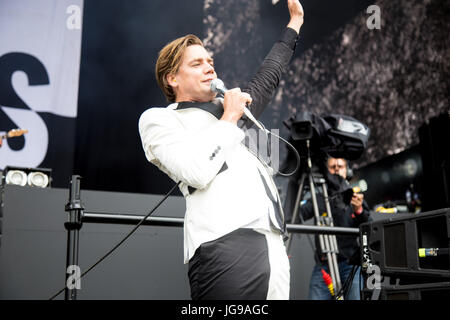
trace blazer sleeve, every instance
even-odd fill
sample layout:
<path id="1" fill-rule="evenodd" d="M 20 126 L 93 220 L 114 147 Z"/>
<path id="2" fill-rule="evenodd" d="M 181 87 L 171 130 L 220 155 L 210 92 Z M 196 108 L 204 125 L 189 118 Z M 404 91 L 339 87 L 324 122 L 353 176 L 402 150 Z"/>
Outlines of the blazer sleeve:
<path id="1" fill-rule="evenodd" d="M 212 181 L 224 165 L 227 153 L 231 152 L 245 137 L 244 132 L 232 123 L 220 120 L 201 130 L 194 132 L 186 129 L 174 113 L 175 111 L 164 108 L 151 108 L 144 112 L 139 119 L 139 131 L 144 151 L 147 159 L 176 181 L 181 181 L 197 189 L 203 189 Z"/>

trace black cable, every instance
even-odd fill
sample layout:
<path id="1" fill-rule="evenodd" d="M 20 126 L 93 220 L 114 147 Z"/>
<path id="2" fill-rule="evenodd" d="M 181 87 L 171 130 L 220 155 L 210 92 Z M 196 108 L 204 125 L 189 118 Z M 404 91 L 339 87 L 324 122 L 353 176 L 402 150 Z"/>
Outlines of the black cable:
<path id="1" fill-rule="evenodd" d="M 95 263 L 89 268 L 86 271 L 81 274 L 80 279 L 105 259 L 122 244 L 137 230 L 154 211 L 163 203 L 181 182 L 180 180 L 177 184 L 172 187 L 172 188 L 159 202 L 137 225 L 116 245 Z M 55 298 L 60 294 L 67 288 L 65 286 L 48 300 L 52 300 Z"/>
<path id="2" fill-rule="evenodd" d="M 281 141 L 285 143 L 294 153 L 297 161 L 296 168 L 290 173 L 283 173 L 277 170 L 277 174 L 281 175 L 282 176 L 287 177 L 291 176 L 297 172 L 300 167 L 301 161 L 300 156 L 298 152 L 294 146 L 286 140 L 280 136 L 272 132 L 267 130 L 263 124 L 259 121 L 257 121 L 261 126 L 266 134 L 267 139 L 267 143 L 266 146 L 268 150 L 271 149 L 267 146 L 269 146 L 269 139 L 267 134 L 269 134 L 277 138 Z M 270 156 L 271 152 L 268 152 L 269 156 L 269 160 L 271 163 Z"/>
<path id="3" fill-rule="evenodd" d="M 342 294 L 344 296 L 344 300 L 348 295 L 348 291 L 349 292 L 352 286 L 353 280 L 356 273 L 359 267 L 358 265 L 353 265 L 350 273 L 344 283 L 344 284 L 337 295 L 335 296 L 338 297 Z"/>
<path id="4" fill-rule="evenodd" d="M 352 286 L 352 282 L 355 274 L 356 266 L 357 265 L 353 265 L 349 275 L 347 277 L 343 287 L 341 290 L 342 291 L 341 293 L 345 300 L 348 296 L 349 290 L 350 290 Z"/>
<path id="5" fill-rule="evenodd" d="M 353 281 L 356 274 L 358 270 L 359 266 L 357 265 L 353 265 L 352 272 L 348 285 L 348 286 L 344 292 L 344 297 L 348 297 L 349 293 L 351 290 L 353 286 Z"/>
<path id="6" fill-rule="evenodd" d="M 345 298 L 345 294 L 346 288 L 348 285 L 348 281 L 350 277 L 350 273 L 349 275 L 345 280 L 345 281 L 342 286 L 340 290 L 339 289 L 339 293 L 338 291 L 335 296 L 335 300 L 338 300 L 338 297 L 342 296 L 340 295 L 344 296 L 344 300 Z"/>

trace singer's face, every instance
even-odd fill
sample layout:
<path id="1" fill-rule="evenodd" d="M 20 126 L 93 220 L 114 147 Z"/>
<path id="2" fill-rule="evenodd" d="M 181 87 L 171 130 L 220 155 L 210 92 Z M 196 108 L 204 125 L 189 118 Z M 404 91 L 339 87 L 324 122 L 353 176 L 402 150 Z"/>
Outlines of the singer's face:
<path id="1" fill-rule="evenodd" d="M 186 101 L 207 102 L 214 99 L 215 95 L 210 88 L 210 82 L 218 77 L 214 69 L 213 60 L 208 53 L 205 48 L 199 45 L 191 45 L 186 48 L 182 58 L 182 61 L 178 71 L 175 75 L 175 79 L 176 81 L 171 84 L 176 94 L 176 101 Z"/>

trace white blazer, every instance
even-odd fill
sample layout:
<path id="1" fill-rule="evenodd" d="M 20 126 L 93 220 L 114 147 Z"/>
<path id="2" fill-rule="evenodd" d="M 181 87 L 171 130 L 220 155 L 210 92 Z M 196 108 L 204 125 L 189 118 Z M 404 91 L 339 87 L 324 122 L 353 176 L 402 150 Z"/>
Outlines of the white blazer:
<path id="1" fill-rule="evenodd" d="M 219 120 L 209 112 L 195 108 L 177 110 L 178 102 L 163 108 L 154 107 L 144 111 L 139 120 L 139 131 L 146 158 L 176 182 L 181 181 L 180 189 L 186 200 L 186 210 L 184 224 L 184 264 L 188 262 L 202 243 L 214 240 L 241 227 L 256 226 L 271 230 L 269 219 L 278 230 L 282 229 L 275 216 L 273 199 L 279 199 L 276 187 L 268 172 L 256 156 L 251 153 L 243 143 L 245 132 L 230 122 Z M 268 195 L 267 186 L 272 194 Z"/>

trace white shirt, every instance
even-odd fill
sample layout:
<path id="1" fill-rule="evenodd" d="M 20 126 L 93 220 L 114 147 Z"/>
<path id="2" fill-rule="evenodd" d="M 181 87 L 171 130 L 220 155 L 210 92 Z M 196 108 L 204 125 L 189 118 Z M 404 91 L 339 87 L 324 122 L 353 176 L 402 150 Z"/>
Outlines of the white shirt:
<path id="1" fill-rule="evenodd" d="M 263 176 L 274 198 L 279 199 L 275 184 L 262 164 L 242 143 L 245 137 L 244 131 L 232 123 L 218 119 L 207 111 L 195 108 L 176 110 L 178 104 L 174 103 L 164 108 L 150 108 L 143 113 L 139 120 L 139 132 L 147 159 L 168 175 L 173 180 L 177 182 L 181 180 L 180 189 L 186 200 L 186 211 L 184 221 L 184 263 L 187 263 L 201 244 L 218 238 L 242 227 L 251 227 L 271 230 L 269 219 L 276 227 L 281 229 L 276 219 L 273 204 L 266 192 L 261 176 Z M 193 193 L 192 188 L 196 189 Z"/>

